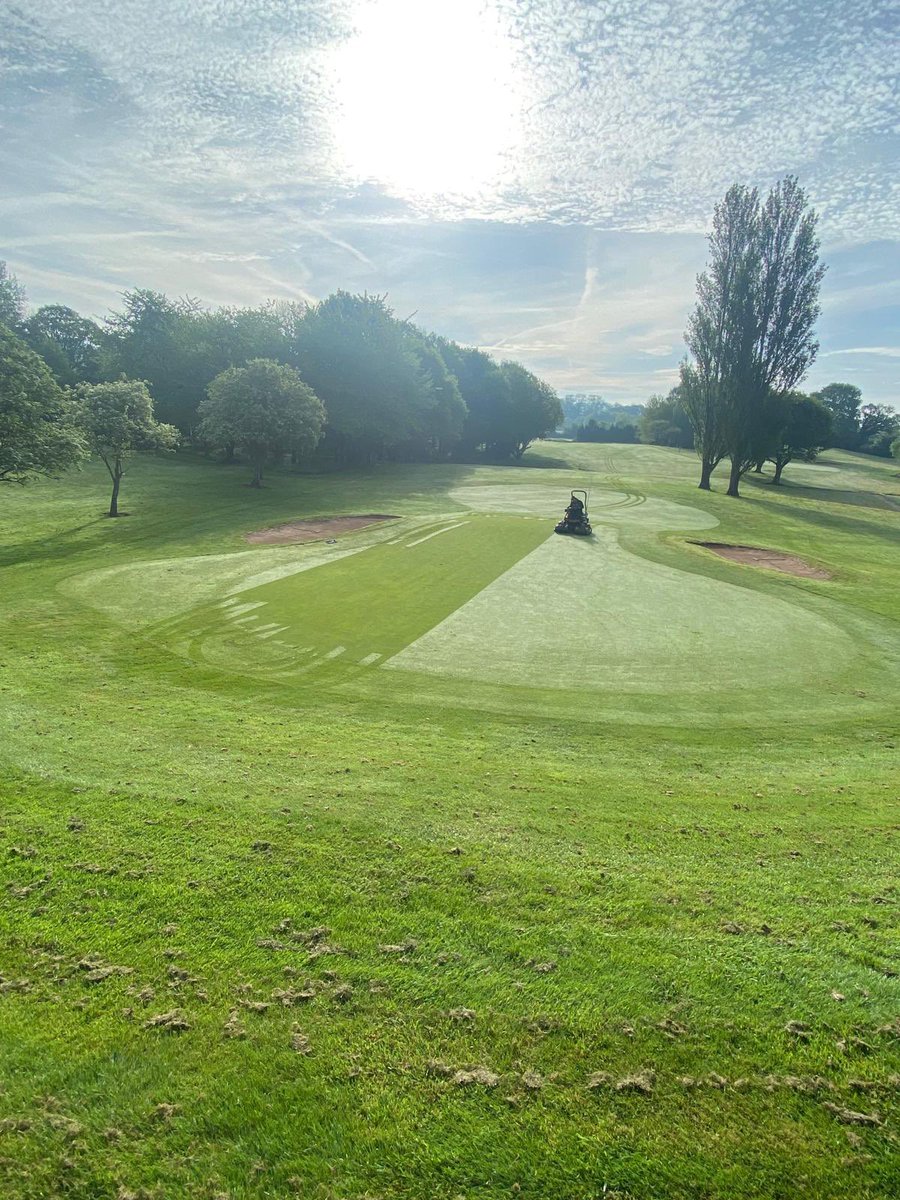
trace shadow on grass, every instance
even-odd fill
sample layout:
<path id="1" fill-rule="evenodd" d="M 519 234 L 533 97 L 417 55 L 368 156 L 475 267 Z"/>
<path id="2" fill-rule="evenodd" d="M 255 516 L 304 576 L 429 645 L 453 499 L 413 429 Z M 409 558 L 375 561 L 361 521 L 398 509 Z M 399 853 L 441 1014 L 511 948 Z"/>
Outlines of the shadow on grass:
<path id="1" fill-rule="evenodd" d="M 843 470 L 892 475 L 900 479 L 900 471 L 894 470 L 895 464 L 891 458 L 878 455 L 868 455 L 858 452 L 842 451 L 843 458 L 831 459 L 824 457 L 816 460 L 817 465 Z"/>
<path id="2" fill-rule="evenodd" d="M 763 475 L 747 474 L 742 481 L 742 485 L 751 484 L 756 488 L 773 489 L 773 494 L 782 494 L 813 501 L 877 509 L 884 511 L 897 511 L 899 505 L 891 502 L 890 498 L 876 492 L 858 490 L 836 489 L 795 483 L 784 480 L 775 489 L 770 476 Z"/>
<path id="3" fill-rule="evenodd" d="M 64 559 L 90 550 L 93 544 L 91 540 L 77 537 L 86 530 L 103 527 L 109 520 L 108 514 L 104 512 L 95 518 L 80 525 L 67 528 L 45 538 L 5 545 L 0 551 L 0 566 L 13 566 L 23 563 L 33 563 L 56 559 Z"/>
<path id="4" fill-rule="evenodd" d="M 541 453 L 528 452 L 516 465 L 522 467 L 540 469 L 569 470 L 573 469 L 571 462 Z"/>
<path id="5" fill-rule="evenodd" d="M 894 529 L 884 524 L 859 518 L 805 508 L 798 506 L 788 510 L 773 500 L 764 498 L 755 500 L 757 505 L 771 509 L 774 513 L 828 529 L 852 535 L 876 537 L 900 545 L 900 529 Z"/>

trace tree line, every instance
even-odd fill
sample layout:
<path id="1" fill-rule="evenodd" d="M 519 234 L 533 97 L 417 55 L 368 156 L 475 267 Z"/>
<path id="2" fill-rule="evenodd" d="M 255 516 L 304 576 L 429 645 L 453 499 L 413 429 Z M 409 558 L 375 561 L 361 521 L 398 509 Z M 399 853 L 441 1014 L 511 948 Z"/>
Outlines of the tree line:
<path id="1" fill-rule="evenodd" d="M 774 465 L 773 483 L 780 483 L 783 469 L 792 460 L 813 461 L 822 450 L 832 447 L 900 459 L 900 416 L 887 406 L 862 403 L 861 389 L 847 383 L 832 383 L 814 393 L 791 391 L 770 402 L 768 432 L 753 467 L 759 473 L 766 461 Z M 648 400 L 638 421 L 638 434 L 640 442 L 693 450 L 695 434 L 689 413 L 683 402 L 681 386 L 676 386 L 666 395 L 654 395 Z"/>
<path id="2" fill-rule="evenodd" d="M 191 299 L 174 300 L 159 292 L 139 288 L 124 294 L 122 307 L 99 324 L 63 305 L 45 305 L 29 313 L 20 282 L 0 263 L 0 480 L 10 481 L 63 470 L 66 441 L 74 460 L 96 441 L 85 432 L 86 406 L 103 405 L 108 417 L 112 385 L 122 384 L 120 411 L 133 411 L 140 386 L 151 405 L 148 420 L 172 433 L 152 433 L 148 424 L 134 442 L 173 445 L 176 438 L 232 459 L 237 454 L 252 464 L 255 484 L 261 482 L 264 465 L 284 457 L 341 467 L 387 461 L 435 461 L 483 456 L 499 461 L 520 458 L 531 442 L 558 427 L 563 417 L 556 392 L 519 363 L 502 361 L 396 318 L 385 297 L 337 292 L 316 304 L 267 303 L 254 308 L 226 307 L 210 310 Z"/>

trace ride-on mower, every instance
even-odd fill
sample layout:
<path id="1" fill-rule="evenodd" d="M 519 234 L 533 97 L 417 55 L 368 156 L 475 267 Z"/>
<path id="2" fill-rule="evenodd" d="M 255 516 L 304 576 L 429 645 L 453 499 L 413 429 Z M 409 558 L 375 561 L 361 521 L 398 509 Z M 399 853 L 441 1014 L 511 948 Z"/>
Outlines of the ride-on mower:
<path id="1" fill-rule="evenodd" d="M 583 490 L 572 490 L 571 499 L 563 518 L 555 527 L 555 532 L 559 534 L 571 534 L 581 536 L 591 536 L 592 528 L 589 521 L 587 507 L 588 493 Z"/>

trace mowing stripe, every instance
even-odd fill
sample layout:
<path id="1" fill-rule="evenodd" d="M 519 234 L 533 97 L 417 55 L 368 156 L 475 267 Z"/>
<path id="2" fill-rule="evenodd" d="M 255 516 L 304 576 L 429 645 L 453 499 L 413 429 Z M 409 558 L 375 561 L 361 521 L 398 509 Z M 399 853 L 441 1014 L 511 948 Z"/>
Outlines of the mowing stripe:
<path id="1" fill-rule="evenodd" d="M 398 536 L 385 543 L 388 545 L 397 545 L 403 542 L 409 537 L 420 534 L 427 531 L 431 531 L 442 525 L 447 521 L 452 519 L 449 514 L 446 514 L 436 519 L 418 520 L 413 527 L 405 530 Z"/>
<path id="2" fill-rule="evenodd" d="M 463 513 L 447 514 L 406 530 L 404 542 L 414 541 L 415 554 L 399 553 L 407 548 L 380 544 L 340 562 L 322 563 L 316 572 L 294 573 L 261 585 L 259 591 L 241 596 L 240 601 L 263 602 L 267 605 L 231 621 L 217 608 L 216 629 L 197 629 L 203 659 L 224 664 L 227 669 L 283 677 L 282 665 L 293 658 L 292 670 L 286 676 L 306 687 L 310 671 L 328 671 L 334 679 L 367 675 L 357 667 L 377 666 L 431 629 L 548 536 L 539 522 L 523 522 L 520 517 L 501 515 L 489 523 Z M 285 655 L 277 643 L 283 630 L 310 641 Z M 457 537 L 436 547 L 427 543 L 441 532 L 455 532 Z M 183 619 L 194 629 L 198 618 L 192 613 Z M 260 643 L 265 639 L 274 650 L 270 657 Z M 278 630 L 270 640 L 261 635 Z"/>
<path id="3" fill-rule="evenodd" d="M 265 639 L 273 637 L 277 634 L 284 631 L 288 626 L 277 626 L 274 628 L 265 632 L 259 631 L 255 631 L 253 636 L 254 636 L 260 639 Z"/>
<path id="4" fill-rule="evenodd" d="M 440 534 L 459 528 L 469 523 L 468 521 L 463 521 L 452 525 L 444 527 L 406 544 L 408 549 L 421 544 Z"/>
<path id="5" fill-rule="evenodd" d="M 240 615 L 265 605 L 265 601 L 250 602 L 242 604 L 238 604 L 234 601 L 230 601 L 234 605 L 225 615 L 225 619 L 231 620 Z"/>

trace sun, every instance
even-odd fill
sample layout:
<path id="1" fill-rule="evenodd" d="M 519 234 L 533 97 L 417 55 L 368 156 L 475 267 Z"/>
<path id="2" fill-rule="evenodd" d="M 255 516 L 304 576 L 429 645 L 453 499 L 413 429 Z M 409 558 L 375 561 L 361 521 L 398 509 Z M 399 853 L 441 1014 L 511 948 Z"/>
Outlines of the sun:
<path id="1" fill-rule="evenodd" d="M 352 37 L 331 53 L 329 66 L 334 98 L 331 129 L 339 170 L 357 180 L 374 180 L 397 193 L 412 197 L 476 194 L 501 177 L 519 143 L 522 108 L 514 44 L 506 34 L 495 10 L 481 0 L 456 0 L 442 5 L 426 0 L 358 0 Z"/>

